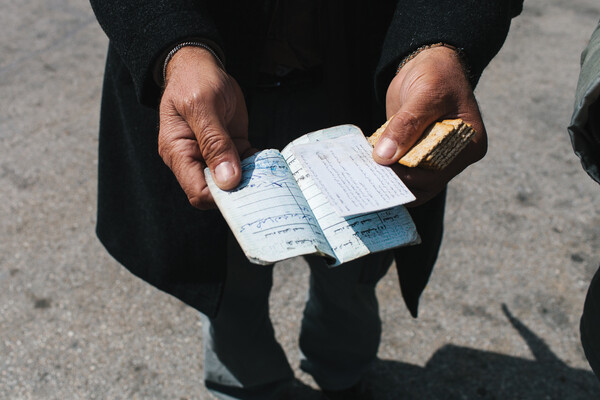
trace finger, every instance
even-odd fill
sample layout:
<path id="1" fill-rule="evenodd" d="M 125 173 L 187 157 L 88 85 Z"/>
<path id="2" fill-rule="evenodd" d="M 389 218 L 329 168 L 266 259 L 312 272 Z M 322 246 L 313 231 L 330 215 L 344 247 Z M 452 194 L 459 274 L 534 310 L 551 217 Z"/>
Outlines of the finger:
<path id="1" fill-rule="evenodd" d="M 442 191 L 452 177 L 448 175 L 445 170 L 439 171 L 430 170 L 418 167 L 414 168 L 404 166 L 399 164 L 396 164 L 391 167 L 416 198 L 413 202 L 406 204 L 407 207 L 412 207 L 420 205 L 428 201 L 437 195 L 441 191 Z"/>
<path id="2" fill-rule="evenodd" d="M 204 175 L 204 169 L 205 165 L 202 161 L 202 157 L 194 134 L 185 120 L 175 111 L 172 102 L 161 102 L 158 142 L 158 152 L 165 163 L 172 171 L 179 184 L 193 206 L 202 209 L 215 208 L 214 201 L 207 186 Z"/>
<path id="3" fill-rule="evenodd" d="M 216 207 L 214 200 L 207 185 L 204 174 L 204 164 L 201 160 L 201 154 L 197 142 L 193 139 L 181 139 L 166 146 L 161 153 L 167 165 L 171 169 L 179 184 L 185 193 L 191 205 L 200 209 L 210 209 Z"/>
<path id="4" fill-rule="evenodd" d="M 456 159 L 463 160 L 466 165 L 472 164 L 482 159 L 487 152 L 488 143 L 487 136 L 487 132 L 476 102 L 473 102 L 473 104 L 470 108 L 466 108 L 467 112 L 458 115 L 461 118 L 475 130 L 475 133 L 467 146 L 460 152 Z"/>
<path id="5" fill-rule="evenodd" d="M 208 98 L 204 99 L 197 99 L 192 103 L 188 103 L 189 115 L 183 115 L 193 131 L 196 138 L 201 156 L 204 161 L 209 168 L 217 186 L 224 190 L 229 190 L 235 188 L 239 183 L 241 179 L 241 168 L 239 155 L 235 145 L 231 139 L 227 130 L 221 120 L 222 113 L 216 105 L 214 98 Z"/>

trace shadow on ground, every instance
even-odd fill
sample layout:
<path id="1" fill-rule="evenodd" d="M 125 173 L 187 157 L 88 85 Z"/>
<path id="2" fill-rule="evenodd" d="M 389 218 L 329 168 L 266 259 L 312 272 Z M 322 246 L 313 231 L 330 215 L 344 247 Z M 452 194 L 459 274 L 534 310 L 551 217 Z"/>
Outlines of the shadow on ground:
<path id="1" fill-rule="evenodd" d="M 553 353 L 545 342 L 511 314 L 504 304 L 503 310 L 510 323 L 526 342 L 534 356 L 535 361 L 453 345 L 447 345 L 438 350 L 423 367 L 391 360 L 378 360 L 368 373 L 367 378 L 372 386 L 374 400 L 472 400 L 585 400 L 600 399 L 600 383 L 591 371 L 569 367 Z M 320 397 L 316 392 L 306 390 L 298 399 L 315 399 Z"/>
<path id="2" fill-rule="evenodd" d="M 432 400 L 474 399 L 497 400 L 511 399 L 534 400 L 581 400 L 600 399 L 600 384 L 594 374 L 586 370 L 572 368 L 556 357 L 544 341 L 533 333 L 522 323 L 503 305 L 503 310 L 509 321 L 527 343 L 536 360 L 531 360 L 451 345 L 444 346 L 436 352 L 424 367 L 388 360 L 379 360 L 369 373 L 369 380 L 373 383 L 374 399 L 381 400 L 417 399 Z"/>

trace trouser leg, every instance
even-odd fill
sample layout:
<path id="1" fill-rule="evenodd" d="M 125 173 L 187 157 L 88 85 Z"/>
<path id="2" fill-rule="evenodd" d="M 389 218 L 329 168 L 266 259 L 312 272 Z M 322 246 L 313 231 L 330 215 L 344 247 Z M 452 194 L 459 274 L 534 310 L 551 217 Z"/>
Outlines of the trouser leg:
<path id="1" fill-rule="evenodd" d="M 275 338 L 274 331 L 269 315 L 269 296 L 272 285 L 272 266 L 262 266 L 249 263 L 234 238 L 230 236 L 228 240 L 228 252 L 227 277 L 220 307 L 216 318 L 202 317 L 205 365 L 204 366 L 205 382 L 208 389 L 220 399 L 265 399 L 277 398 L 279 391 L 285 389 L 293 379 L 293 374 L 283 350 Z"/>
<path id="2" fill-rule="evenodd" d="M 309 295 L 303 317 L 300 338 L 300 348 L 302 353 L 301 368 L 310 374 L 322 388 L 332 390 L 346 389 L 359 381 L 367 368 L 376 358 L 381 334 L 381 324 L 375 287 L 380 278 L 384 276 L 392 262 L 392 255 L 389 251 L 371 255 L 334 268 L 328 268 L 320 259 L 308 258 L 311 271 Z"/>
<path id="3" fill-rule="evenodd" d="M 600 380 L 600 267 L 596 272 L 590 284 L 586 298 L 580 324 L 580 331 L 582 344 L 589 363 L 596 375 Z"/>

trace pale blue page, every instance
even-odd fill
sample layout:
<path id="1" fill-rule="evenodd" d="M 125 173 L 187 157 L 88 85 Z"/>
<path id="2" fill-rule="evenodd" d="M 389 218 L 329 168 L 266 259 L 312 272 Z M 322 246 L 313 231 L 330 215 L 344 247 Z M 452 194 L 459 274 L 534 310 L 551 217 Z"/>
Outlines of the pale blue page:
<path id="1" fill-rule="evenodd" d="M 322 141 L 346 135 L 362 134 L 359 128 L 351 125 L 344 125 L 310 133 L 289 144 L 282 152 L 297 182 L 313 212 L 336 257 L 336 265 L 355 259 L 374 252 L 396 247 L 419 243 L 420 240 L 413 221 L 405 207 L 400 206 L 381 211 L 350 217 L 341 217 L 337 215 L 334 209 L 325 196 L 295 158 L 290 147 L 296 144 Z"/>
<path id="2" fill-rule="evenodd" d="M 233 191 L 221 191 L 213 181 L 209 171 L 205 170 L 208 185 L 218 206 L 247 257 L 253 262 L 259 264 L 269 264 L 283 259 L 306 254 L 318 254 L 327 255 L 333 258 L 333 252 L 326 240 L 311 210 L 292 175 L 282 155 L 276 150 L 264 150 L 247 159 L 242 162 L 243 176 L 240 185 Z"/>

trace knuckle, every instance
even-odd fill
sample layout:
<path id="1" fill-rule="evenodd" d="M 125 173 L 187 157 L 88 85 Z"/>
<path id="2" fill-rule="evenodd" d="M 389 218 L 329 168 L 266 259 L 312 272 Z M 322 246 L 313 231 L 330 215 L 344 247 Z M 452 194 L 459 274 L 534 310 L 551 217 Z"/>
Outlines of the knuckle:
<path id="1" fill-rule="evenodd" d="M 194 92 L 183 98 L 182 116 L 187 120 L 195 121 L 201 130 L 207 129 L 213 121 L 222 119 L 225 116 L 227 108 L 227 103 L 222 95 L 212 90 L 203 90 Z"/>
<path id="2" fill-rule="evenodd" d="M 199 194 L 191 194 L 188 197 L 189 204 L 198 209 L 205 210 L 206 210 L 214 208 L 214 207 L 210 201 L 208 200 L 206 196 Z"/>
<path id="3" fill-rule="evenodd" d="M 167 141 L 159 136 L 158 145 L 158 153 L 161 158 L 162 158 L 166 165 L 170 167 L 171 165 L 171 154 L 172 144 Z"/>
<path id="4" fill-rule="evenodd" d="M 205 104 L 216 104 L 220 102 L 226 92 L 227 83 L 220 79 L 209 79 L 202 82 L 193 90 L 186 94 L 183 98 L 183 103 L 186 108 L 194 109 Z"/>
<path id="5" fill-rule="evenodd" d="M 203 156 L 206 160 L 210 160 L 214 159 L 223 153 L 228 151 L 230 147 L 229 141 L 227 137 L 212 127 L 206 127 L 200 136 L 198 142 Z"/>
<path id="6" fill-rule="evenodd" d="M 193 194 L 189 194 L 188 196 L 188 200 L 191 205 L 196 208 L 202 209 L 205 203 L 201 196 Z"/>
<path id="7" fill-rule="evenodd" d="M 208 106 L 214 102 L 216 98 L 216 94 L 211 91 L 206 89 L 204 85 L 203 85 L 186 93 L 181 97 L 181 101 L 182 109 L 183 113 L 192 115 L 195 113 L 204 111 Z"/>
<path id="8" fill-rule="evenodd" d="M 195 109 L 198 102 L 201 101 L 202 95 L 198 92 L 190 92 L 192 93 L 188 93 L 181 99 L 181 103 L 184 111 L 187 111 Z"/>
<path id="9" fill-rule="evenodd" d="M 185 171 L 185 167 L 189 162 L 189 152 L 187 149 L 183 148 L 182 143 L 178 142 L 173 143 L 168 143 L 163 147 L 159 147 L 159 154 L 163 160 L 166 165 L 170 168 L 178 179 L 178 181 L 181 177 L 181 174 Z"/>
<path id="10" fill-rule="evenodd" d="M 183 111 L 190 113 L 200 111 L 205 107 L 206 103 L 211 101 L 212 97 L 211 93 L 207 93 L 206 91 L 196 90 L 186 94 L 182 99 Z"/>
<path id="11" fill-rule="evenodd" d="M 159 131 L 157 146 L 159 155 L 167 165 L 171 168 L 178 153 L 178 144 L 180 144 L 180 140 L 175 140 L 175 135 L 173 129 L 169 129 L 163 126 Z"/>
<path id="12" fill-rule="evenodd" d="M 227 79 L 207 79 L 199 84 L 192 90 L 181 97 L 180 102 L 180 107 L 182 116 L 187 119 L 195 119 L 201 126 L 207 124 L 215 118 L 228 120 L 232 115 L 236 107 L 235 85 Z"/>

